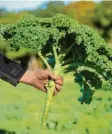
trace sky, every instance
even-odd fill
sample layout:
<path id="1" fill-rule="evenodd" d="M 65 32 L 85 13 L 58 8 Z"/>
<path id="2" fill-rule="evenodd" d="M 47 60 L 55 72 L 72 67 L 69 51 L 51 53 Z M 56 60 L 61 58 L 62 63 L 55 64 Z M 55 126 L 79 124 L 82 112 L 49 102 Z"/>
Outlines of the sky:
<path id="1" fill-rule="evenodd" d="M 17 11 L 19 11 L 23 9 L 31 9 L 29 10 L 34 9 L 40 7 L 41 7 L 42 3 L 50 1 L 48 0 L 0 0 L 0 9 L 3 9 L 4 8 L 9 11 L 14 11 L 12 10 Z M 72 1 L 70 0 L 64 0 L 65 5 L 66 4 Z M 78 0 L 71 0 L 74 1 L 80 1 Z M 96 1 L 102 1 L 100 0 L 93 0 Z M 54 0 L 49 0 L 52 1 Z"/>
<path id="2" fill-rule="evenodd" d="M 4 8 L 9 11 L 16 10 L 14 11 L 18 11 L 24 9 L 33 9 L 40 6 L 43 2 L 42 0 L 40 1 L 32 0 L 34 1 L 28 0 L 0 0 L 0 8 Z"/>

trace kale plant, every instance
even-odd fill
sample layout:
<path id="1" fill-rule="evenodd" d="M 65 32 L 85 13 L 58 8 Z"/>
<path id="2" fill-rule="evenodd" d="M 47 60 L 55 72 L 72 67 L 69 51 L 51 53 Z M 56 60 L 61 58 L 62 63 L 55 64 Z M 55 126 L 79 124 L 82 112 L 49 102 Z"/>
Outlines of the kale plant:
<path id="1" fill-rule="evenodd" d="M 35 16 L 29 15 L 18 21 L 15 24 L 1 25 L 1 33 L 6 41 L 9 45 L 11 51 L 18 51 L 23 48 L 27 49 L 34 54 L 38 54 L 43 61 L 47 68 L 51 70 L 57 75 L 62 73 L 62 75 L 67 72 L 74 71 L 74 75 L 73 77 L 74 81 L 80 85 L 80 91 L 82 92 L 82 96 L 78 100 L 82 103 L 90 104 L 92 100 L 92 97 L 96 89 L 100 89 L 102 87 L 103 83 L 108 82 L 110 88 L 112 85 L 112 47 L 105 42 L 96 32 L 86 25 L 79 24 L 77 21 L 73 20 L 67 16 L 61 14 L 57 14 L 57 15 L 51 18 L 36 18 Z M 53 91 L 55 87 L 54 81 L 50 81 L 48 85 L 46 85 L 48 93 L 47 94 L 47 98 L 45 106 L 45 109 L 43 114 L 42 125 L 45 126 L 50 105 L 53 98 Z"/>

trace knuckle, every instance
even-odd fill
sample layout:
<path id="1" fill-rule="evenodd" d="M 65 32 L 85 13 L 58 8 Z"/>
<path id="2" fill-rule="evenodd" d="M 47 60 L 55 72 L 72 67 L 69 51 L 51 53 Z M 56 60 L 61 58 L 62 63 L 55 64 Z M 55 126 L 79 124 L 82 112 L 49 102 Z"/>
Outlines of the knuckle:
<path id="1" fill-rule="evenodd" d="M 46 74 L 50 74 L 50 72 L 47 68 L 45 71 Z"/>
<path id="2" fill-rule="evenodd" d="M 58 78 L 63 81 L 63 77 L 61 76 Z"/>

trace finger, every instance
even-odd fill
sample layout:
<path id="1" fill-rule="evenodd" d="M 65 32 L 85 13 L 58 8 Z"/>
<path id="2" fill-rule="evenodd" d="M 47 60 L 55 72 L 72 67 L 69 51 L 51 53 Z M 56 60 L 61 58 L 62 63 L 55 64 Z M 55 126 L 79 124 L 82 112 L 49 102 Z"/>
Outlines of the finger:
<path id="1" fill-rule="evenodd" d="M 58 92 L 61 90 L 61 86 L 57 84 L 56 83 L 55 87 Z"/>
<path id="2" fill-rule="evenodd" d="M 47 88 L 45 86 L 41 85 L 40 88 L 40 90 L 46 93 L 47 93 Z"/>
<path id="3" fill-rule="evenodd" d="M 48 79 L 44 80 L 43 79 L 43 84 L 46 85 L 47 85 L 49 81 L 48 80 Z"/>
<path id="4" fill-rule="evenodd" d="M 46 87 L 42 84 L 38 85 L 38 84 L 33 85 L 38 89 L 46 93 L 47 93 L 47 91 Z"/>
<path id="5" fill-rule="evenodd" d="M 62 82 L 63 84 L 63 80 L 64 81 L 62 76 L 59 76 L 59 78 Z"/>
<path id="6" fill-rule="evenodd" d="M 52 71 L 46 70 L 46 72 L 48 76 L 51 80 L 55 81 L 59 78 L 51 72 Z"/>
<path id="7" fill-rule="evenodd" d="M 59 76 L 57 81 L 55 81 L 55 83 L 60 85 L 61 87 L 63 84 L 63 77 Z"/>
<path id="8" fill-rule="evenodd" d="M 63 81 L 61 79 L 57 79 L 59 80 L 55 81 L 55 83 L 61 86 L 63 85 Z"/>

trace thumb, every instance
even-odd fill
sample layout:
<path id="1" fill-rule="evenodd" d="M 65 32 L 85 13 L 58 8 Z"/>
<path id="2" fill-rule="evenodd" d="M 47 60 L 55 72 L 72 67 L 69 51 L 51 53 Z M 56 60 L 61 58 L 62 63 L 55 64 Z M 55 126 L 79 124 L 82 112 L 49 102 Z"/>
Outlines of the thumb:
<path id="1" fill-rule="evenodd" d="M 56 81 L 58 78 L 56 75 L 49 71 L 48 74 L 48 76 L 51 80 Z"/>

